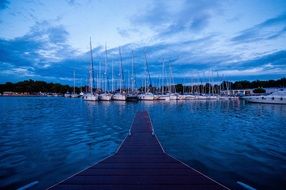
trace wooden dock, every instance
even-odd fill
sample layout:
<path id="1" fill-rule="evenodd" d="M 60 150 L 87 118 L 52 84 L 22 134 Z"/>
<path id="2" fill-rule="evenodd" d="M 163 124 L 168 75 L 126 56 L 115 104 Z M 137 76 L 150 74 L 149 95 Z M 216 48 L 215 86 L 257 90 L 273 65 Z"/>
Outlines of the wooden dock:
<path id="1" fill-rule="evenodd" d="M 92 189 L 117 190 L 140 189 L 144 190 L 159 189 L 166 190 L 173 189 L 177 190 L 184 189 L 192 189 L 196 190 L 209 189 L 229 189 L 224 186 L 170 156 L 163 149 L 154 133 L 150 118 L 147 112 L 143 111 L 144 112 L 138 112 L 135 117 L 129 133 L 115 154 L 82 171 L 59 183 L 51 187 L 50 189 L 65 189 L 69 190 L 78 189 Z"/>

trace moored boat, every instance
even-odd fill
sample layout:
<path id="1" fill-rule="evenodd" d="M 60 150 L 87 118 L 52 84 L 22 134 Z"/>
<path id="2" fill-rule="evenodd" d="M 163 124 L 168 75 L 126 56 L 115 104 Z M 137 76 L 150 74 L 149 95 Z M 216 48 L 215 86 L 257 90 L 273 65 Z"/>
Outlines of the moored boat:
<path id="1" fill-rule="evenodd" d="M 92 46 L 91 41 L 91 37 L 90 39 L 90 49 L 91 61 L 89 71 L 89 89 L 88 87 L 89 92 L 84 94 L 83 95 L 83 100 L 88 101 L 96 101 L 98 100 L 98 96 L 96 93 L 95 95 L 93 91 L 94 81 L 93 60 Z"/>
<path id="2" fill-rule="evenodd" d="M 166 94 L 159 94 L 157 100 L 162 100 L 169 101 L 170 99 L 170 95 Z"/>
<path id="3" fill-rule="evenodd" d="M 66 92 L 64 95 L 65 98 L 70 98 L 71 97 L 71 93 L 70 92 Z"/>
<path id="4" fill-rule="evenodd" d="M 280 104 L 286 104 L 286 91 L 284 90 L 280 90 L 282 91 L 277 91 L 267 95 L 256 95 L 246 96 L 240 97 L 243 99 L 247 101 L 247 102 L 260 103 Z"/>
<path id="5" fill-rule="evenodd" d="M 116 93 L 112 96 L 112 100 L 117 101 L 125 101 L 126 99 L 126 94 L 120 93 Z"/>
<path id="6" fill-rule="evenodd" d="M 141 94 L 138 96 L 140 100 L 153 101 L 155 98 L 154 94 L 149 92 L 147 93 Z"/>
<path id="7" fill-rule="evenodd" d="M 83 100 L 88 101 L 97 101 L 98 99 L 98 95 L 89 93 L 87 93 L 83 95 Z"/>
<path id="8" fill-rule="evenodd" d="M 131 102 L 137 102 L 139 99 L 137 95 L 135 94 L 127 94 L 126 99 L 126 101 Z"/>
<path id="9" fill-rule="evenodd" d="M 103 94 L 99 94 L 99 100 L 102 101 L 111 101 L 112 97 L 112 94 L 108 93 L 101 93 Z"/>

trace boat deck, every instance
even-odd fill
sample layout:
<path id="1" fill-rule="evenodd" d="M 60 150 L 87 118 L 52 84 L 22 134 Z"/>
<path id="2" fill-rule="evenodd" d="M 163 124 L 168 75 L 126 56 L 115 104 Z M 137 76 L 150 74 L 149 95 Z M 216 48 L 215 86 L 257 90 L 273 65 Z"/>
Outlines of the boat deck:
<path id="1" fill-rule="evenodd" d="M 143 111 L 136 114 L 128 136 L 125 139 L 115 154 L 109 157 L 89 168 L 76 174 L 69 178 L 51 187 L 50 189 L 66 189 L 70 190 L 77 189 L 98 189 L 111 190 L 146 189 L 150 190 L 155 189 L 162 189 L 166 190 L 170 189 L 174 189 L 178 190 L 183 189 L 213 189 L 229 189 L 224 186 L 177 160 L 168 155 L 163 149 L 154 133 L 150 118 L 147 112 Z"/>

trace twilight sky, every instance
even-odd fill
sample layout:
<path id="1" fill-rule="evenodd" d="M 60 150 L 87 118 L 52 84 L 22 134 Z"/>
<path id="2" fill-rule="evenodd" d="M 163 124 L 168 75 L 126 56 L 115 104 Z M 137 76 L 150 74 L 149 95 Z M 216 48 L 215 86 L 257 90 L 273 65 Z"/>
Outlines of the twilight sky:
<path id="1" fill-rule="evenodd" d="M 114 78 L 118 78 L 119 56 L 119 47 L 121 47 L 124 75 L 126 79 L 130 75 L 131 69 L 132 51 L 133 51 L 137 78 L 144 77 L 145 64 L 144 59 L 144 52 L 146 52 L 149 68 L 153 83 L 158 83 L 158 79 L 162 74 L 162 62 L 164 61 L 166 70 L 172 70 L 172 74 L 176 81 L 187 83 L 198 80 L 235 80 L 276 79 L 286 76 L 286 0 L 149 0 L 18 0 L 0 0 L 0 83 L 28 79 L 41 80 L 71 84 L 73 79 L 73 72 L 75 72 L 77 84 L 85 84 L 90 61 L 89 50 L 89 38 L 92 38 L 95 66 L 95 73 L 101 70 L 102 76 L 105 71 L 105 44 L 107 48 L 107 72 L 110 79 L 113 65 Z"/>

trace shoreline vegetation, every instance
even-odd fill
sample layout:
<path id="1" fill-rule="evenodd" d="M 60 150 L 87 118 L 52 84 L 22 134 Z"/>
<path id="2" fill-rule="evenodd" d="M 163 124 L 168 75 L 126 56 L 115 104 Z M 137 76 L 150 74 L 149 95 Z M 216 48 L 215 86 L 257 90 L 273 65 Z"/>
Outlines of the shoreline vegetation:
<path id="1" fill-rule="evenodd" d="M 31 79 L 14 83 L 10 82 L 7 82 L 3 84 L 0 84 L 0 95 L 15 96 L 32 96 L 53 95 L 62 95 L 67 92 L 73 92 L 74 87 L 68 85 L 64 85 L 59 83 L 50 83 L 43 81 L 35 81 Z M 251 89 L 262 88 L 286 88 L 286 78 L 282 78 L 277 80 L 263 80 L 249 81 L 245 80 L 233 82 L 228 81 L 224 81 L 220 83 L 214 84 L 209 83 L 189 84 L 180 84 L 172 85 L 172 88 L 176 89 L 176 92 L 181 93 L 186 92 L 190 92 L 194 87 L 200 89 L 204 89 L 206 93 L 210 88 L 217 89 L 226 90 L 230 89 L 235 90 Z M 75 87 L 75 93 L 85 92 L 88 87 L 86 86 L 82 86 L 80 87 Z M 149 86 L 149 89 L 154 92 L 163 87 L 155 87 Z M 139 92 L 144 91 L 144 87 L 138 88 Z M 102 91 L 99 89 L 94 89 L 97 91 Z"/>

